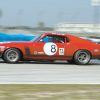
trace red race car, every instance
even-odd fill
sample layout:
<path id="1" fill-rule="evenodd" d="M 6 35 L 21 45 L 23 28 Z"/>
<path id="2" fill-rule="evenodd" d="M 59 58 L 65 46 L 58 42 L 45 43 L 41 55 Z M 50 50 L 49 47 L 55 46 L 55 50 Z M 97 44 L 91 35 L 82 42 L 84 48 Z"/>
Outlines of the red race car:
<path id="1" fill-rule="evenodd" d="M 95 43 L 88 40 L 83 39 L 76 36 L 74 36 L 67 34 L 62 34 L 50 33 L 46 33 L 39 36 L 36 36 L 32 41 L 24 42 L 12 42 L 0 43 L 0 56 L 5 62 L 10 63 L 15 63 L 19 61 L 26 60 L 43 60 L 49 61 L 60 60 L 65 60 L 69 62 L 70 63 L 74 63 L 82 65 L 88 64 L 89 63 L 91 59 L 100 59 L 100 45 Z"/>

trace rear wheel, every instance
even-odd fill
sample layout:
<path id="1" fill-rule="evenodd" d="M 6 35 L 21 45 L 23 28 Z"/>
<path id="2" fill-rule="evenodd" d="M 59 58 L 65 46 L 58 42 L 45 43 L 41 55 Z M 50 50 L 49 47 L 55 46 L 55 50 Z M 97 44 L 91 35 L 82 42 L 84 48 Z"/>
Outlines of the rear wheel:
<path id="1" fill-rule="evenodd" d="M 14 48 L 10 48 L 12 49 L 8 49 L 4 52 L 3 57 L 4 61 L 8 63 L 14 63 L 18 62 L 21 58 L 21 54 L 19 50 Z"/>
<path id="2" fill-rule="evenodd" d="M 91 59 L 91 55 L 88 51 L 84 50 L 80 50 L 76 52 L 74 56 L 74 60 L 76 64 L 84 65 L 89 63 Z"/>

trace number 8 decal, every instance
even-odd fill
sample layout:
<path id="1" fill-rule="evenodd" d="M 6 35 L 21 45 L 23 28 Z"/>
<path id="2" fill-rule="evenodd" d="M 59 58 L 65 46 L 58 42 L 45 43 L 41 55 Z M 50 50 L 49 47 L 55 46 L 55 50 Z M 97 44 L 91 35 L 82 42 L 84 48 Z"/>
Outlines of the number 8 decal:
<path id="1" fill-rule="evenodd" d="M 56 51 L 55 45 L 51 45 L 51 52 L 53 53 L 57 52 Z"/>
<path id="2" fill-rule="evenodd" d="M 54 43 L 46 43 L 43 48 L 45 54 L 48 55 L 52 55 L 56 54 L 57 50 L 57 45 Z"/>

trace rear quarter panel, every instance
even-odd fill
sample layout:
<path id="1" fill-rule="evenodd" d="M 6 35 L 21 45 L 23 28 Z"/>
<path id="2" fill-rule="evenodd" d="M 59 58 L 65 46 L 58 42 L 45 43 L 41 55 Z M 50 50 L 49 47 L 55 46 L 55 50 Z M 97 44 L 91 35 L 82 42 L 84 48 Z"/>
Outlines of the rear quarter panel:
<path id="1" fill-rule="evenodd" d="M 88 40 L 83 39 L 76 37 L 72 36 L 72 38 L 70 35 L 69 39 L 70 37 L 70 41 L 67 43 L 66 44 L 66 49 L 68 56 L 73 56 L 75 53 L 76 52 L 79 50 L 86 50 L 90 52 L 92 56 L 92 58 L 100 58 L 100 45 L 95 43 Z"/>

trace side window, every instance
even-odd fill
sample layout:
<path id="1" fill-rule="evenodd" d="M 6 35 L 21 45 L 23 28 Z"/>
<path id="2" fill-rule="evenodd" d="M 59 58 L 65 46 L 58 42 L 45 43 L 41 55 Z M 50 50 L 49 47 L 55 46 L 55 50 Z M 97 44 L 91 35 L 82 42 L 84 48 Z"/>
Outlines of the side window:
<path id="1" fill-rule="evenodd" d="M 41 42 L 45 42 L 45 43 L 49 42 L 60 43 L 65 43 L 65 37 L 63 36 L 51 36 L 49 35 L 44 37 L 39 41 Z"/>
<path id="2" fill-rule="evenodd" d="M 60 41 L 61 43 L 65 43 L 65 37 L 60 37 Z"/>
<path id="3" fill-rule="evenodd" d="M 65 37 L 57 36 L 54 37 L 54 42 L 59 43 L 65 43 Z"/>
<path id="4" fill-rule="evenodd" d="M 46 36 L 39 41 L 47 43 L 48 42 L 52 42 L 53 38 L 52 36 Z"/>

